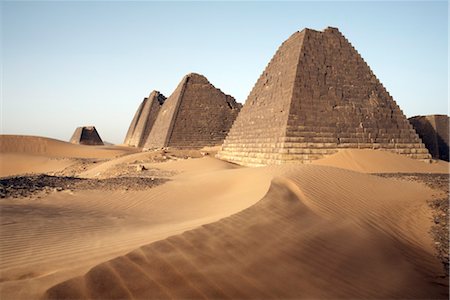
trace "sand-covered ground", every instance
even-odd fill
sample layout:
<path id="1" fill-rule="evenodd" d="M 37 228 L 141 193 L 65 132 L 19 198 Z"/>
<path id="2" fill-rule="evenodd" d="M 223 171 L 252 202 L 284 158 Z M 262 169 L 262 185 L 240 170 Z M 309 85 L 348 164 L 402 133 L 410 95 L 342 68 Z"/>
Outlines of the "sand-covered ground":
<path id="1" fill-rule="evenodd" d="M 448 206 L 442 205 L 448 197 L 448 164 L 442 161 L 430 164 L 375 150 L 346 150 L 309 165 L 292 165 L 245 168 L 214 159 L 214 149 L 192 151 L 171 149 L 145 152 L 121 146 L 81 146 L 39 137 L 0 136 L 1 189 L 0 262 L 0 295 L 2 299 L 67 299 L 230 298 L 234 299 L 297 298 L 448 298 L 448 275 L 445 271 L 445 253 L 440 239 L 448 232 Z"/>

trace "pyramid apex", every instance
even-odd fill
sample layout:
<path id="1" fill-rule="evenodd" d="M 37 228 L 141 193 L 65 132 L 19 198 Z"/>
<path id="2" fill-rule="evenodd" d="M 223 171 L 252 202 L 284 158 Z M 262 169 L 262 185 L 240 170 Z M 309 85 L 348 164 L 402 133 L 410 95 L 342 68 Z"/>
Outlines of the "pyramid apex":
<path id="1" fill-rule="evenodd" d="M 161 106 L 167 98 L 166 96 L 159 91 L 155 90 L 152 90 L 152 91 L 146 99 L 145 97 L 143 101 L 146 101 L 148 99 L 156 99 L 159 103 Z"/>
<path id="2" fill-rule="evenodd" d="M 150 96 L 154 95 L 158 96 L 159 95 L 163 95 L 160 91 L 156 90 L 152 90 L 150 94 L 149 95 L 149 99 L 150 97 Z"/>
<path id="3" fill-rule="evenodd" d="M 183 77 L 182 82 L 186 83 L 188 79 L 191 81 L 202 83 L 209 83 L 209 81 L 204 75 L 197 73 L 189 73 Z"/>
<path id="4" fill-rule="evenodd" d="M 192 72 L 190 73 L 189 73 L 186 75 L 184 76 L 187 78 L 207 78 L 203 75 L 198 73 Z"/>
<path id="5" fill-rule="evenodd" d="M 329 26 L 325 28 L 323 32 L 327 32 L 336 33 L 342 34 L 341 33 L 337 27 L 333 27 Z"/>

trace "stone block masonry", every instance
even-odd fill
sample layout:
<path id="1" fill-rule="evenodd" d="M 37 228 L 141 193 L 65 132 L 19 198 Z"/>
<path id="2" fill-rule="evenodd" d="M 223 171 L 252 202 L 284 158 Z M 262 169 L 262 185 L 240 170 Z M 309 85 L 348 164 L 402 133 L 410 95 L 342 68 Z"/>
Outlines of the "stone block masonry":
<path id="1" fill-rule="evenodd" d="M 131 146 L 138 147 L 143 147 L 147 140 L 154 123 L 157 117 L 161 107 L 166 99 L 164 95 L 157 91 L 152 91 L 148 97 L 143 100 L 138 109 L 131 123 L 124 141 L 124 144 Z"/>
<path id="2" fill-rule="evenodd" d="M 241 106 L 233 97 L 225 94 L 220 90 L 216 88 L 202 75 L 192 73 L 185 76 L 170 97 L 162 105 L 155 121 L 145 144 L 143 148 L 160 148 L 164 147 L 185 148 L 201 148 L 205 146 L 213 146 L 222 144 L 224 139 L 240 110 Z"/>
<path id="3" fill-rule="evenodd" d="M 426 116 L 418 116 L 412 117 L 408 119 L 409 121 L 415 129 L 429 151 L 433 158 L 442 160 L 449 161 L 449 116 L 445 115 L 430 115 Z"/>
<path id="4" fill-rule="evenodd" d="M 85 127 L 80 127 L 76 128 L 76 129 L 70 140 L 70 142 L 75 144 L 90 145 L 104 145 L 104 144 L 97 131 L 95 127 L 93 126 L 83 126 Z"/>
<path id="5" fill-rule="evenodd" d="M 328 27 L 323 32 L 307 29 L 295 33 L 281 45 L 259 78 L 249 95 L 245 104 L 229 132 L 218 155 L 219 158 L 242 165 L 255 166 L 296 162 L 309 162 L 335 152 L 343 148 L 360 148 L 383 149 L 418 159 L 429 160 L 431 156 L 401 110 L 359 54 L 343 35 L 335 28 Z"/>

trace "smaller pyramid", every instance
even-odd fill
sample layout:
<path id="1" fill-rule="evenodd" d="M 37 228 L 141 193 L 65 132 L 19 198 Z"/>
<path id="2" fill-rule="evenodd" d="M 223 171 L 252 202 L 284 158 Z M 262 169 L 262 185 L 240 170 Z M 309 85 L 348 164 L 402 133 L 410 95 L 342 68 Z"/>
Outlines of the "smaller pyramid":
<path id="1" fill-rule="evenodd" d="M 102 140 L 94 126 L 84 126 L 82 127 L 78 127 L 75 131 L 70 140 L 70 143 L 76 144 L 89 145 L 104 145 L 103 141 Z"/>
<path id="2" fill-rule="evenodd" d="M 192 73 L 185 76 L 172 94 L 163 104 L 153 125 L 144 147 L 145 148 L 161 148 L 165 147 L 186 148 L 200 148 L 206 146 L 214 146 L 222 143 L 238 114 L 242 105 L 236 102 L 233 97 L 224 93 L 219 89 L 215 88 L 203 75 Z"/>
<path id="3" fill-rule="evenodd" d="M 410 123 L 414 128 L 433 158 L 442 160 L 449 161 L 449 116 L 445 115 L 428 115 L 426 116 L 418 116 L 412 117 L 408 119 Z"/>
<path id="4" fill-rule="evenodd" d="M 124 144 L 131 146 L 138 147 L 143 147 L 149 135 L 155 121 L 157 117 L 161 107 L 166 99 L 164 95 L 157 91 L 152 91 L 148 97 L 143 100 L 138 109 L 130 125 L 126 136 L 124 142 Z"/>

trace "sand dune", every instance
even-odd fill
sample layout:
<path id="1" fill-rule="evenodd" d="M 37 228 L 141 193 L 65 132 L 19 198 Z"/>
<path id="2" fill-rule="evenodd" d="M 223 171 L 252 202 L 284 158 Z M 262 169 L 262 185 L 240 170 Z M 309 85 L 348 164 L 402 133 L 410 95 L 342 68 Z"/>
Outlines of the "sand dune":
<path id="1" fill-rule="evenodd" d="M 424 162 L 386 151 L 379 150 L 359 149 L 344 149 L 346 150 L 341 150 L 337 153 L 319 160 L 313 161 L 312 164 L 316 165 L 331 166 L 356 171 L 366 173 L 450 173 L 450 163 L 443 161 L 439 161 L 431 163 Z"/>
<path id="2" fill-rule="evenodd" d="M 143 245 L 220 219 L 242 210 L 257 202 L 266 193 L 270 183 L 270 176 L 255 169 L 219 169 L 216 165 L 229 165 L 218 161 L 209 172 L 205 170 L 201 175 L 184 177 L 180 174 L 177 179 L 146 191 L 82 191 L 53 193 L 39 199 L 4 200 L 1 204 L 2 224 L 0 235 L 1 276 L 0 295 L 12 299 L 26 299 L 35 298 L 51 286 L 69 278 L 83 274 L 96 264 L 126 253 Z M 199 160 L 200 164 L 210 165 L 207 161 Z"/>
<path id="3" fill-rule="evenodd" d="M 157 151 L 150 151 L 134 153 L 104 162 L 79 174 L 80 177 L 89 178 L 106 178 L 121 175 L 125 169 L 132 165 L 132 166 L 143 165 L 148 169 L 157 169 L 181 172 L 187 171 L 199 173 L 208 172 L 215 170 L 219 170 L 239 167 L 207 156 L 203 160 L 193 159 L 179 159 L 178 157 L 187 155 L 188 154 L 195 157 L 202 157 L 200 151 L 190 150 L 159 150 Z"/>
<path id="4" fill-rule="evenodd" d="M 292 165 L 245 168 L 209 157 L 153 163 L 159 152 L 137 152 L 134 148 L 81 146 L 44 138 L 12 136 L 0 136 L 1 146 L 2 174 L 57 171 L 67 167 L 79 158 L 102 159 L 77 175 L 88 178 L 117 176 L 136 162 L 164 174 L 170 174 L 170 182 L 144 191 L 118 190 L 69 190 L 17 199 L 3 199 L 1 203 L 0 252 L 0 295 L 6 299 L 61 298 L 203 298 L 251 298 L 420 297 L 440 297 L 447 294 L 445 288 L 436 276 L 441 272 L 428 231 L 431 225 L 430 214 L 426 201 L 435 192 L 417 183 L 382 178 L 359 172 L 441 172 L 447 165 L 422 163 L 380 151 L 345 151 L 316 163 L 334 166 L 308 165 Z"/>
<path id="5" fill-rule="evenodd" d="M 78 145 L 54 139 L 34 136 L 8 135 L 0 135 L 0 154 L 9 153 L 35 155 L 56 158 L 56 157 L 63 158 L 113 158 L 117 156 L 137 151 L 137 149 L 131 147 L 109 146 L 94 146 Z"/>
<path id="6" fill-rule="evenodd" d="M 44 156 L 40 156 L 24 154 L 8 153 L 0 153 L 0 177 L 4 177 L 9 176 L 22 174 L 37 173 L 43 173 L 56 172 L 61 171 L 74 163 L 74 161 L 70 159 L 62 158 L 51 158 Z"/>
<path id="7" fill-rule="evenodd" d="M 424 200 L 429 198 L 431 190 L 421 185 L 376 177 L 329 167 L 313 166 L 295 166 L 280 170 L 284 175 L 273 180 L 268 192 L 262 200 L 245 210 L 214 223 L 139 248 L 128 254 L 98 265 L 85 274 L 54 286 L 46 292 L 46 297 L 52 299 L 94 298 L 99 299 L 164 298 L 335 298 L 440 298 L 448 296 L 447 288 L 436 276 L 442 268 L 433 254 L 432 242 L 427 233 L 430 225 L 429 211 Z"/>

